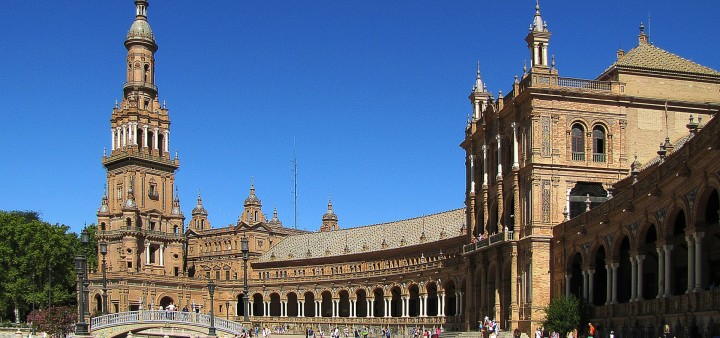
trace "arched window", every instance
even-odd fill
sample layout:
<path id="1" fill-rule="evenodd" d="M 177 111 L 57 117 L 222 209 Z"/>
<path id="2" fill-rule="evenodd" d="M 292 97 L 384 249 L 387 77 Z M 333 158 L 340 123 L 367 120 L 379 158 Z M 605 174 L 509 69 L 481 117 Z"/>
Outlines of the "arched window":
<path id="1" fill-rule="evenodd" d="M 595 126 L 593 129 L 593 162 L 606 162 L 606 142 L 605 129 L 601 126 Z"/>
<path id="2" fill-rule="evenodd" d="M 572 161 L 585 161 L 585 156 L 584 133 L 584 129 L 582 125 L 578 124 L 573 124 L 571 131 L 571 141 Z"/>

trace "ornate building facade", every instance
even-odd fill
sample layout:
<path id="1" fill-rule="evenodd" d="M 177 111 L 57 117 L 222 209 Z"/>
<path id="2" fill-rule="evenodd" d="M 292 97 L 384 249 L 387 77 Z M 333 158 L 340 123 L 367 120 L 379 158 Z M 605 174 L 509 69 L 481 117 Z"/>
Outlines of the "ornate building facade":
<path id="1" fill-rule="evenodd" d="M 697 147 L 717 122 L 709 122 L 719 108 L 720 74 L 651 45 L 641 28 L 638 46 L 627 52 L 618 51 L 618 60 L 593 81 L 560 76 L 549 48 L 551 34 L 537 7 L 526 41 L 531 59 L 530 68 L 512 82 L 510 94 L 491 95 L 478 71 L 470 97 L 473 113 L 460 146 L 466 150 L 466 207 L 415 218 L 342 230 L 330 201 L 316 233 L 284 227 L 277 214 L 265 216 L 253 182 L 236 224 L 213 228 L 200 195 L 187 223 L 175 190 L 174 174 L 181 163 L 169 153 L 170 113 L 159 100 L 155 82 L 154 55 L 158 47 L 147 19 L 147 0 L 135 0 L 136 15 L 126 39 L 127 71 L 123 99 L 111 112 L 111 152 L 101 159 L 107 170 L 107 191 L 98 210 L 97 241 L 106 243 L 107 300 L 109 313 L 174 305 L 204 312 L 209 310 L 208 280 L 216 283 L 214 314 L 239 321 L 247 314 L 254 324 L 300 329 L 309 326 L 389 326 L 401 332 L 411 326 L 440 327 L 450 330 L 471 330 L 484 315 L 497 319 L 503 329 L 519 328 L 526 333 L 545 318 L 542 309 L 552 297 L 573 293 L 596 305 L 593 315 L 609 325 L 652 325 L 646 311 L 664 311 L 681 326 L 691 322 L 669 306 L 689 306 L 707 301 L 701 288 L 711 280 L 720 255 L 710 239 L 717 236 L 717 191 L 704 187 L 717 179 L 711 163 L 704 163 Z M 90 275 L 92 307 L 95 314 L 103 309 L 102 275 L 98 272 Z M 680 290 L 684 284 L 700 291 L 675 302 L 648 300 L 650 295 Z M 249 242 L 248 307 L 244 308 L 242 242 L 245 238 Z M 617 293 L 617 306 L 611 286 L 620 280 L 633 281 L 631 294 Z M 614 208 L 632 192 L 644 193 L 627 204 L 630 215 Z M 671 229 L 655 216 L 662 209 L 647 210 L 643 205 L 660 206 L 674 225 Z M 691 117 L 707 122 L 692 130 L 691 139 L 685 126 Z M 665 187 L 644 183 L 671 177 L 673 172 L 680 175 Z M 661 274 L 687 275 L 687 280 L 668 282 Z M 672 154 L 666 159 L 656 157 L 657 143 Z M 675 256 L 667 246 L 693 247 Z M 685 165 L 668 166 L 686 153 Z M 600 291 L 601 279 L 607 279 L 607 292 Z M 630 314 L 636 315 L 630 322 L 620 320 Z M 640 183 L 632 184 L 631 169 Z M 686 273 L 673 272 L 684 265 Z"/>

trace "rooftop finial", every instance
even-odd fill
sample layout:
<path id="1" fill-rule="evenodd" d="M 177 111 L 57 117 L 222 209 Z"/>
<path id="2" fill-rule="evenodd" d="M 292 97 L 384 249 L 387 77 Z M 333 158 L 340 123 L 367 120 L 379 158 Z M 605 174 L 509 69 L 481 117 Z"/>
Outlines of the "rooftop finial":
<path id="1" fill-rule="evenodd" d="M 480 67 L 480 62 L 478 59 L 477 64 L 476 81 L 474 87 L 474 91 L 479 92 L 483 91 L 484 85 L 481 78 Z"/>
<path id="2" fill-rule="evenodd" d="M 641 22 L 639 29 L 640 29 L 640 32 L 638 36 L 639 44 L 647 44 L 648 42 L 648 36 L 645 32 L 645 27 L 643 23 Z"/>
<path id="3" fill-rule="evenodd" d="M 135 1 L 136 9 L 136 17 L 146 18 L 147 16 L 147 9 L 149 5 L 147 0 L 137 0 Z"/>
<path id="4" fill-rule="evenodd" d="M 545 31 L 547 26 L 546 25 L 543 21 L 540 12 L 539 0 L 536 0 L 536 4 L 535 8 L 536 10 L 532 25 L 531 26 L 531 31 L 534 31 L 541 32 Z"/>

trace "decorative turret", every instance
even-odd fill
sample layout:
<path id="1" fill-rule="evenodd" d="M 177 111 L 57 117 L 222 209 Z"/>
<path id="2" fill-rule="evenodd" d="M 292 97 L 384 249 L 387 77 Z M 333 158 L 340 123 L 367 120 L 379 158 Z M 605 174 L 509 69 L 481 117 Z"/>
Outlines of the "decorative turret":
<path id="1" fill-rule="evenodd" d="M 540 12 L 539 0 L 536 0 L 535 15 L 532 24 L 530 25 L 529 32 L 525 39 L 528 44 L 531 58 L 531 72 L 540 70 L 545 72 L 550 71 L 548 53 L 548 45 L 551 34 L 547 28 L 547 23 L 543 21 Z"/>
<path id="2" fill-rule="evenodd" d="M 208 219 L 208 212 L 204 207 L 202 203 L 202 199 L 200 194 L 198 191 L 197 204 L 193 209 L 191 213 L 192 217 L 189 227 L 197 231 L 207 230 L 212 228 Z"/>
<path id="3" fill-rule="evenodd" d="M 476 80 L 472 90 L 468 98 L 469 98 L 473 108 L 473 114 L 472 121 L 476 121 L 482 119 L 484 113 L 491 96 L 482 80 L 480 70 L 480 65 L 479 60 L 477 66 Z"/>
<path id="4" fill-rule="evenodd" d="M 238 222 L 243 222 L 247 224 L 254 224 L 260 222 L 264 222 L 264 216 L 261 210 L 262 206 L 261 200 L 256 196 L 255 192 L 254 181 L 254 177 L 251 182 L 250 192 L 249 196 L 245 199 L 244 204 L 244 208 L 243 213 L 239 218 Z"/>
<path id="5" fill-rule="evenodd" d="M 323 215 L 322 220 L 322 225 L 320 228 L 320 232 L 324 232 L 328 231 L 339 230 L 338 221 L 338 217 L 334 212 L 332 208 L 332 203 L 329 199 L 327 212 Z"/>

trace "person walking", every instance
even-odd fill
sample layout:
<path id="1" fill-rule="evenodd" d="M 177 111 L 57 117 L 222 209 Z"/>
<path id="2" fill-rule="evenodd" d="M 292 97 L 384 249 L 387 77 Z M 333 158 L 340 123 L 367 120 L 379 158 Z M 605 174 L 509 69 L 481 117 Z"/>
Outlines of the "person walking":
<path id="1" fill-rule="evenodd" d="M 592 323 L 590 321 L 588 324 L 588 338 L 594 338 L 596 330 Z"/>

